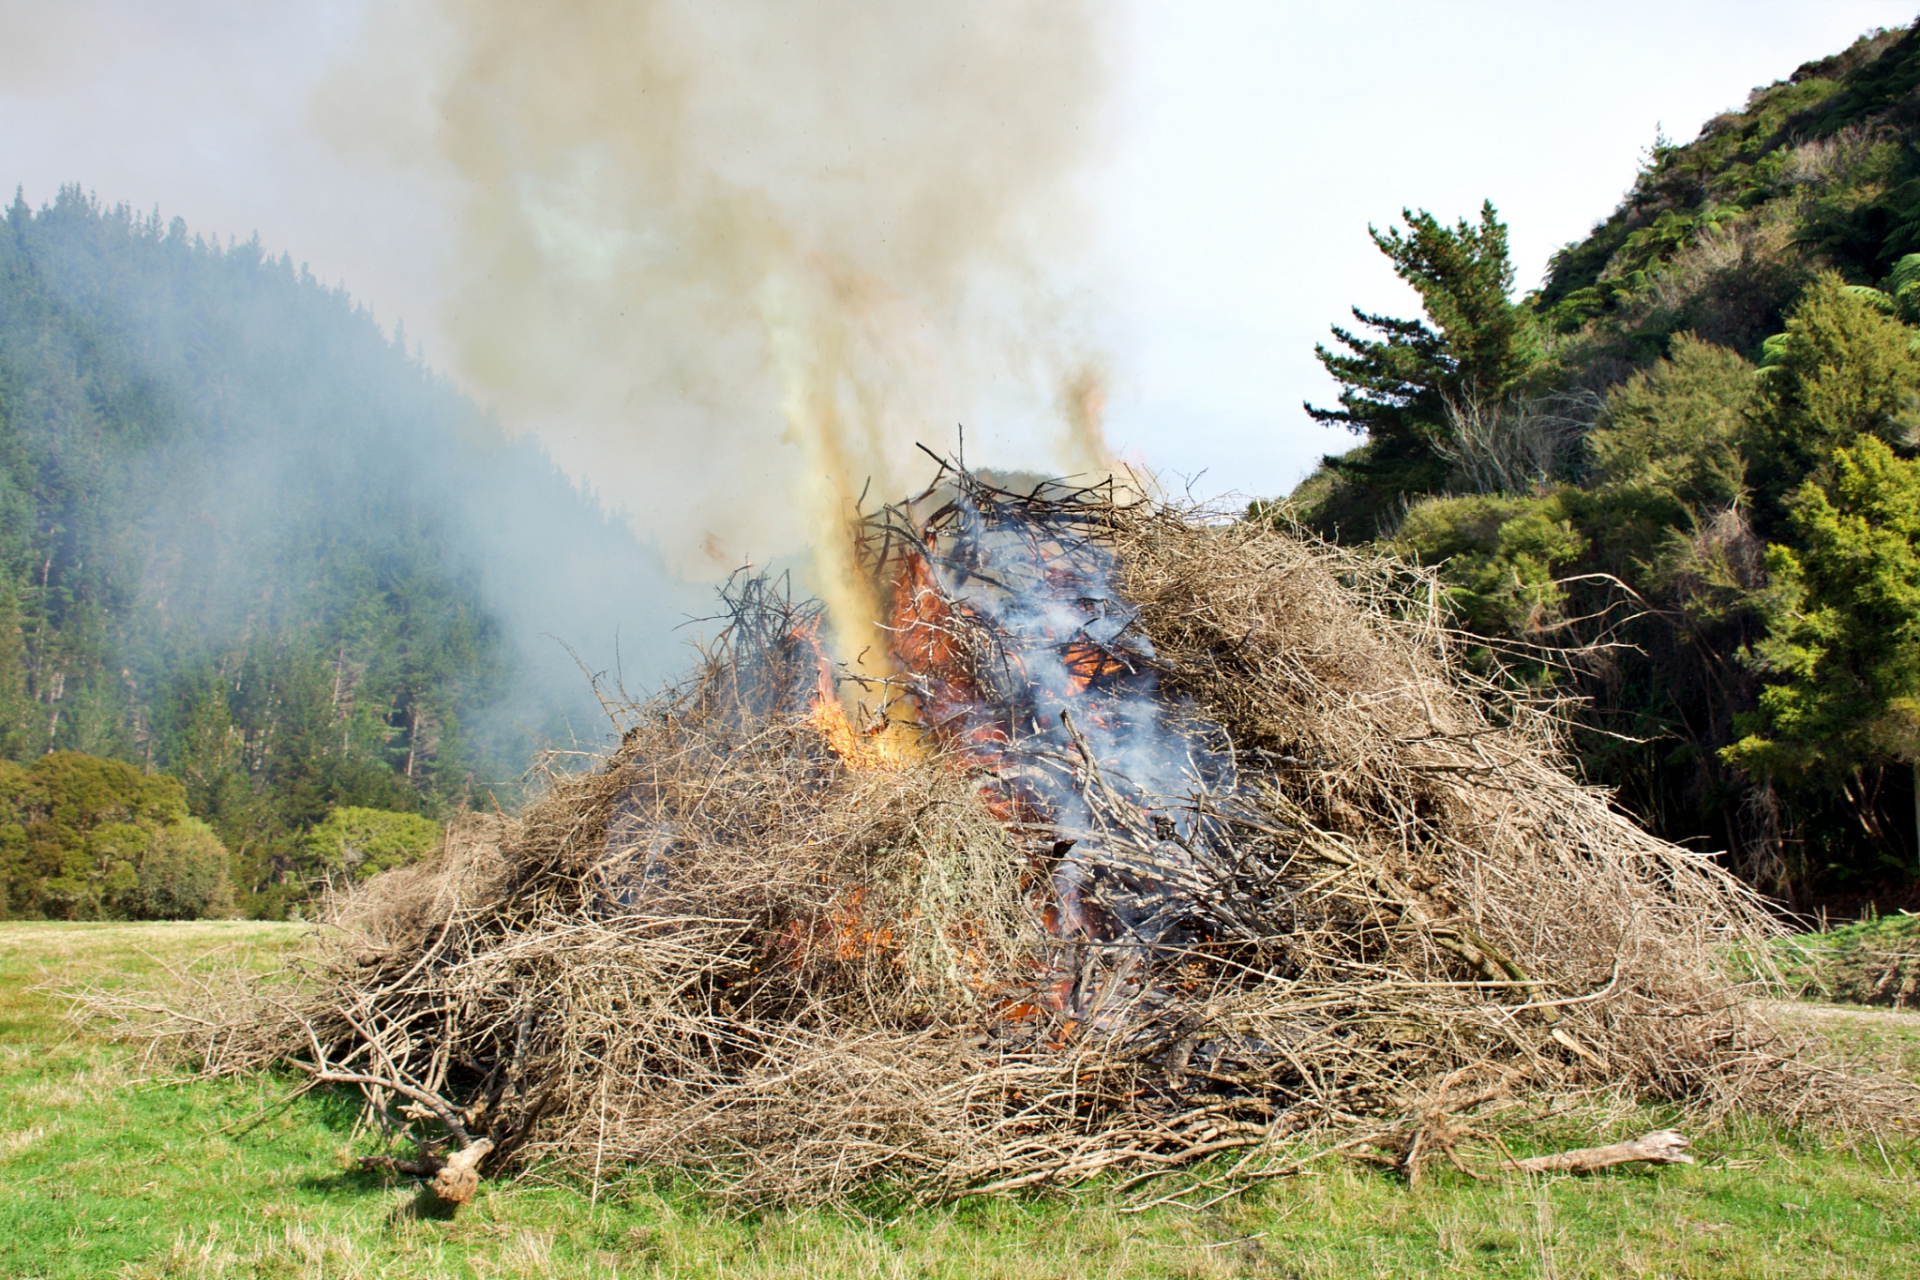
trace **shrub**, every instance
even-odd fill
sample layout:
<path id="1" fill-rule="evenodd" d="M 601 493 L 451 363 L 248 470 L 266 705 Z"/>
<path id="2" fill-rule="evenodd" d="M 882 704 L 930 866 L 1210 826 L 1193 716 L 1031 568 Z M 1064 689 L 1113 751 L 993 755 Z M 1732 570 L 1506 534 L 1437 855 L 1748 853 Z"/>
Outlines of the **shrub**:
<path id="1" fill-rule="evenodd" d="M 164 827 L 154 833 L 139 864 L 129 914 L 145 919 L 188 919 L 231 914 L 233 907 L 233 889 L 229 876 L 229 853 L 210 826 L 191 817 Z"/>
<path id="2" fill-rule="evenodd" d="M 1472 496 L 1428 499 L 1411 508 L 1390 546 L 1420 564 L 1441 565 L 1451 604 L 1470 629 L 1485 634 L 1536 635 L 1558 624 L 1565 595 L 1556 575 L 1587 552 L 1587 541 L 1575 526 L 1563 492 L 1534 497 Z"/>
<path id="3" fill-rule="evenodd" d="M 309 831 L 302 841 L 317 879 L 363 881 L 378 873 L 422 859 L 438 847 L 443 836 L 440 824 L 417 815 L 356 807 L 340 807 Z"/>
<path id="4" fill-rule="evenodd" d="M 0 907 L 7 915 L 73 919 L 122 918 L 142 912 L 141 869 L 158 834 L 188 820 L 184 789 L 178 781 L 165 775 L 145 773 L 130 764 L 73 752 L 45 754 L 25 767 L 0 761 L 0 859 L 3 863 L 8 896 Z"/>
<path id="5" fill-rule="evenodd" d="M 1920 354 L 1911 349 L 1912 332 L 1874 302 L 1852 290 L 1837 276 L 1825 275 L 1814 282 L 1795 309 L 1760 388 L 1750 444 L 1754 486 L 1766 501 L 1767 533 L 1783 523 L 1791 494 L 1806 480 L 1825 481 L 1836 449 L 1850 448 L 1860 436 L 1871 435 L 1899 448 L 1907 445 L 1920 418 Z"/>
<path id="6" fill-rule="evenodd" d="M 1753 367 L 1735 352 L 1703 341 L 1689 332 L 1674 337 L 1669 357 L 1635 373 L 1608 395 L 1602 422 L 1586 439 L 1596 478 L 1605 489 L 1643 488 L 1667 501 L 1673 524 L 1684 525 L 1687 514 L 1721 510 L 1740 500 L 1745 488 L 1745 463 L 1738 448 L 1755 383 Z"/>

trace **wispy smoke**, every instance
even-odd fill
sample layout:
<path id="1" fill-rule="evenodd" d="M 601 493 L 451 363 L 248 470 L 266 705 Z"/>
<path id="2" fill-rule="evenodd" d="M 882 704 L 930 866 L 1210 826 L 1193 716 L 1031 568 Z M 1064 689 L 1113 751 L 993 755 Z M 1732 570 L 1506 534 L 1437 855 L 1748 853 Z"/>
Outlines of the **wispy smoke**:
<path id="1" fill-rule="evenodd" d="M 1098 421 L 1103 369 L 1067 269 L 1084 231 L 1073 184 L 1097 148 L 1105 65 L 1094 5 L 1084 0 L 583 1 L 535 6 L 512 0 L 444 0 L 443 14 L 453 53 L 438 98 L 437 150 L 467 185 L 452 258 L 459 272 L 441 320 L 463 373 L 514 424 L 534 429 L 655 539 L 680 573 L 699 577 L 813 544 L 814 587 L 849 614 L 839 524 L 864 485 L 891 500 L 921 477 L 914 442 L 951 447 L 956 422 L 966 421 L 969 460 L 1081 471 L 1105 462 Z"/>

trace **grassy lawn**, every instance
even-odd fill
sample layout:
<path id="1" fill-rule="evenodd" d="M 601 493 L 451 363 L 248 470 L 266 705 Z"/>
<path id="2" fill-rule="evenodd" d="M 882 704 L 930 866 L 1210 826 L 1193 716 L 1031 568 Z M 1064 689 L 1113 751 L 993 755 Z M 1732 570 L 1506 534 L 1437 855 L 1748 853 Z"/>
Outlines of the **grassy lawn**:
<path id="1" fill-rule="evenodd" d="M 44 984 L 139 973 L 158 957 L 187 958 L 224 946 L 264 964 L 300 938 L 300 926 L 212 922 L 171 925 L 0 924 L 0 1277 L 602 1277 L 691 1276 L 1081 1277 L 1640 1276 L 1703 1277 L 1909 1277 L 1920 1272 L 1920 1149 L 1901 1137 L 1837 1144 L 1748 1122 L 1694 1135 L 1700 1166 L 1475 1183 L 1451 1171 L 1415 1188 L 1368 1166 L 1331 1163 L 1199 1213 L 1167 1208 L 1130 1216 L 1099 1196 L 1005 1200 L 907 1212 L 889 1220 L 818 1211 L 731 1217 L 639 1170 L 598 1196 L 557 1178 L 488 1187 L 452 1222 L 410 1217 L 411 1187 L 355 1170 L 349 1157 L 373 1146 L 354 1134 L 354 1105 L 318 1095 L 275 1109 L 285 1082 L 167 1084 L 146 1078 L 128 1050 L 67 1031 Z M 1863 1057 L 1910 1072 L 1920 1071 L 1920 1013 L 1806 1010 L 1803 1016 Z M 1620 1118 L 1603 1134 L 1561 1120 L 1521 1134 L 1520 1150 L 1540 1150 L 1636 1135 L 1671 1118 L 1652 1112 Z"/>

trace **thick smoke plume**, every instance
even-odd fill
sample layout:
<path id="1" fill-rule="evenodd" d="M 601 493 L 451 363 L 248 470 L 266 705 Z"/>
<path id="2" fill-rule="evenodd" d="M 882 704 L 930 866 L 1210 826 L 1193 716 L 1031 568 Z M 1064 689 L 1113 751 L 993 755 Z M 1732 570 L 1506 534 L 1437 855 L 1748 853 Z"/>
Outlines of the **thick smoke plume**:
<path id="1" fill-rule="evenodd" d="M 1082 229 L 1072 186 L 1094 144 L 1104 73 L 1094 8 L 1081 0 L 813 0 L 807 3 L 586 2 L 542 7 L 501 0 L 445 0 L 452 56 L 439 97 L 438 146 L 469 192 L 452 257 L 460 273 L 443 317 L 464 374 L 515 424 L 531 428 L 657 541 L 678 572 L 698 578 L 812 545 L 812 587 L 828 601 L 849 654 L 865 645 L 848 621 L 876 616 L 851 571 L 845 522 L 863 489 L 880 502 L 917 487 L 916 441 L 951 446 L 956 421 L 966 421 L 970 461 L 1083 470 L 1105 463 L 1098 422 L 1103 372 L 1094 341 L 1075 322 L 1080 296 L 1065 269 Z M 1002 429 L 973 430 L 976 414 Z"/>

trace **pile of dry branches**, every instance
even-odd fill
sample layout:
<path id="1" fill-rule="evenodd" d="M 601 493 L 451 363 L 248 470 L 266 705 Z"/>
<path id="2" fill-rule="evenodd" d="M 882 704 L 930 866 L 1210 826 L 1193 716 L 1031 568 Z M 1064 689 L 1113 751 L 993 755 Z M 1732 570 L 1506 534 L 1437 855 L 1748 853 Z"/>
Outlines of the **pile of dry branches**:
<path id="1" fill-rule="evenodd" d="M 1716 1111 L 1747 1104 L 1792 1117 L 1843 1102 L 1846 1084 L 1796 1061 L 1753 1016 L 1727 965 L 1772 932 L 1759 903 L 1711 860 L 1651 838 L 1566 772 L 1551 712 L 1464 673 L 1430 579 L 1258 524 L 1221 522 L 1112 489 L 1011 491 L 953 472 L 936 492 L 873 519 L 865 533 L 903 654 L 900 676 L 851 725 L 912 720 L 917 752 L 849 751 L 839 705 L 819 699 L 818 612 L 746 582 L 730 598 L 733 623 L 685 685 L 634 709 L 619 747 L 590 771 L 560 774 L 524 813 L 459 825 L 432 863 L 387 874 L 344 901 L 298 973 L 145 1020 L 141 1033 L 217 1073 L 279 1067 L 365 1088 L 376 1115 L 442 1146 L 489 1144 L 484 1171 L 555 1157 L 596 1175 L 632 1162 L 671 1167 L 725 1194 L 786 1201 L 834 1197 L 877 1181 L 928 1198 L 1077 1180 L 1117 1167 L 1145 1176 L 1237 1148 L 1230 1176 L 1270 1174 L 1309 1149 L 1364 1145 L 1413 1171 L 1463 1133 L 1473 1107 L 1517 1092 L 1613 1089 Z M 1099 650 L 1070 690 L 1096 697 L 1081 714 L 1038 696 L 1046 638 Z M 1002 607 L 1023 563 L 1088 622 Z M 1108 678 L 1159 707 L 1150 732 L 1118 725 L 1128 706 L 1097 700 Z M 1173 768 L 1132 763 L 1143 740 L 1184 753 Z"/>

